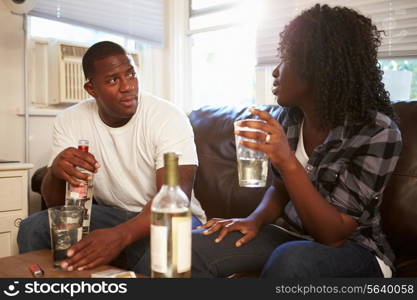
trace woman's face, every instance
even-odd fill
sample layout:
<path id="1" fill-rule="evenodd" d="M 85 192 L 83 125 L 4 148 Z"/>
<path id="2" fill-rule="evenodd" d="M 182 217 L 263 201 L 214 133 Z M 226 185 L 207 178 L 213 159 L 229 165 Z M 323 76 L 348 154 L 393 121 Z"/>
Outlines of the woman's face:
<path id="1" fill-rule="evenodd" d="M 277 97 L 277 101 L 279 105 L 286 107 L 302 106 L 307 101 L 311 101 L 313 94 L 312 89 L 310 84 L 300 78 L 290 64 L 283 61 L 275 68 L 272 74 L 274 78 L 272 93 Z"/>

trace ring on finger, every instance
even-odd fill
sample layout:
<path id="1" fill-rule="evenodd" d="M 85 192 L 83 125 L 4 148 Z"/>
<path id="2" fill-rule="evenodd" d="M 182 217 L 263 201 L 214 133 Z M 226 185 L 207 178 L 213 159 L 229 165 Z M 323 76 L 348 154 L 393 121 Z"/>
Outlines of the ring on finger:
<path id="1" fill-rule="evenodd" d="M 270 134 L 266 134 L 265 143 L 268 144 L 270 143 L 270 138 L 271 138 Z"/>

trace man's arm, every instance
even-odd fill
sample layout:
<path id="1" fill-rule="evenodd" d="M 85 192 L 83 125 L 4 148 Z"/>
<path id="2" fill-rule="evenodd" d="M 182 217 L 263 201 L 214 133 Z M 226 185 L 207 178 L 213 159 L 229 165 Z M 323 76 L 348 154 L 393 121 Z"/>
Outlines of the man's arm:
<path id="1" fill-rule="evenodd" d="M 46 203 L 47 207 L 51 207 L 59 205 L 63 205 L 65 201 L 65 191 L 66 183 L 64 180 L 57 178 L 52 175 L 52 171 L 51 167 L 49 167 L 42 181 L 41 189 L 41 193 Z"/>
<path id="2" fill-rule="evenodd" d="M 123 249 L 127 247 L 131 243 L 149 236 L 150 232 L 150 221 L 152 201 L 149 201 L 144 207 L 140 214 L 129 220 L 112 228 L 95 230 L 75 245 L 70 248 L 67 253 L 69 259 L 65 260 L 61 266 L 69 271 L 77 269 L 81 270 L 108 263 L 117 257 Z M 190 200 L 197 166 L 193 165 L 183 165 L 179 166 L 180 182 L 181 187 Z M 165 168 L 157 169 L 156 176 L 156 181 L 158 192 L 163 184 L 165 172 Z"/>

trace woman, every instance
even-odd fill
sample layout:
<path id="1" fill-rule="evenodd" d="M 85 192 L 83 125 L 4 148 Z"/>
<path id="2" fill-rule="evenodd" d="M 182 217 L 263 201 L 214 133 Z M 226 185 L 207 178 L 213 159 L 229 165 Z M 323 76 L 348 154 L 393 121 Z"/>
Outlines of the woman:
<path id="1" fill-rule="evenodd" d="M 242 142 L 244 146 L 265 152 L 270 158 L 274 175 L 273 183 L 254 212 L 244 219 L 212 219 L 193 234 L 193 277 L 227 276 L 235 272 L 262 269 L 261 277 L 275 278 L 330 277 L 392 277 L 394 255 L 381 229 L 380 206 L 384 189 L 396 165 L 401 147 L 401 137 L 388 96 L 381 81 L 382 75 L 377 59 L 377 49 L 380 44 L 380 33 L 370 20 L 351 9 L 317 4 L 297 17 L 287 25 L 281 35 L 279 47 L 280 63 L 273 72 L 274 80 L 273 92 L 283 109 L 278 121 L 265 112 L 253 109 L 252 113 L 267 122 L 240 121 L 240 125 L 263 130 L 266 134 L 254 132 L 234 132 L 238 135 L 257 140 L 258 142 Z M 292 227 L 289 233 L 270 224 L 283 216 Z"/>

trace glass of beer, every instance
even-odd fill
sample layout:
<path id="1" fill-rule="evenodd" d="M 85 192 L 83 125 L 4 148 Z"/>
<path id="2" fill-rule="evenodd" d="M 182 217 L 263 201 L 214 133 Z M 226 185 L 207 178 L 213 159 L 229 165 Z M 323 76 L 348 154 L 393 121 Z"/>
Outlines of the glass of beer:
<path id="1" fill-rule="evenodd" d="M 236 149 L 238 171 L 239 185 L 242 187 L 264 187 L 266 183 L 268 171 L 268 159 L 267 155 L 263 152 L 255 150 L 250 149 L 240 144 L 241 140 L 246 141 L 257 142 L 256 140 L 250 139 L 235 135 Z M 259 132 L 263 132 L 262 130 L 245 127 L 239 127 L 236 122 L 234 125 L 235 130 L 244 131 Z M 249 121 L 262 122 L 266 122 L 263 120 L 251 120 Z"/>
<path id="2" fill-rule="evenodd" d="M 51 240 L 51 245 L 53 256 L 54 267 L 60 267 L 61 262 L 67 257 L 66 253 L 69 248 L 81 240 L 83 231 L 83 208 L 76 206 L 56 206 L 48 209 L 49 224 Z"/>

